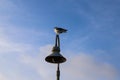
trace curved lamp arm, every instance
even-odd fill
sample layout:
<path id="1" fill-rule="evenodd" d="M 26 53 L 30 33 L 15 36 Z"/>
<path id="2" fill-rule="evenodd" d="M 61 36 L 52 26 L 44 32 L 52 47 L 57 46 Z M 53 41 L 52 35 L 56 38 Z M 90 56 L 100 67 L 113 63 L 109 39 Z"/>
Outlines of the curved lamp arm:
<path id="1" fill-rule="evenodd" d="M 55 43 L 55 47 L 59 47 L 60 49 L 60 40 L 59 35 L 56 35 Z"/>

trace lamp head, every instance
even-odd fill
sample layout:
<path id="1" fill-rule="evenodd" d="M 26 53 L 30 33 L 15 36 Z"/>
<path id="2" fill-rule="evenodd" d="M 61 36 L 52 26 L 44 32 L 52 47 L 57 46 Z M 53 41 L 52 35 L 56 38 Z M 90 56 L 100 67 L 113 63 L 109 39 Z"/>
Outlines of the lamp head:
<path id="1" fill-rule="evenodd" d="M 48 55 L 45 59 L 47 62 L 52 63 L 62 63 L 66 61 L 66 58 L 61 55 L 60 52 L 60 48 L 56 46 L 54 48 L 53 46 L 52 53 L 53 54 Z"/>

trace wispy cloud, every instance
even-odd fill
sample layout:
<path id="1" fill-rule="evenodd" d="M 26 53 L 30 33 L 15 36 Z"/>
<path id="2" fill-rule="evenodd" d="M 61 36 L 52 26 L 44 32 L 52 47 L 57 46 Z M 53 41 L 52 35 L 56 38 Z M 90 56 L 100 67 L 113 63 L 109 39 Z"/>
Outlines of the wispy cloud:
<path id="1" fill-rule="evenodd" d="M 100 79 L 109 80 L 115 80 L 116 76 L 117 76 L 117 72 L 113 66 L 108 63 L 107 63 L 96 61 L 94 57 L 87 54 L 86 54 L 80 53 L 82 54 L 72 57 L 71 59 L 67 64 L 65 67 L 65 69 L 63 68 L 64 70 L 62 71 L 65 71 L 64 75 L 67 74 L 66 76 L 70 76 L 70 77 L 66 79 L 72 79 L 70 80 L 74 79 L 79 80 L 77 79 L 88 80 L 102 80 Z M 68 75 L 67 73 L 68 71 Z M 73 75 L 75 76 L 72 76 Z"/>
<path id="2" fill-rule="evenodd" d="M 28 40 L 30 38 L 27 36 L 29 32 L 29 34 L 32 34 L 41 36 L 41 34 L 39 35 L 39 33 L 37 33 L 33 30 L 29 31 L 25 30 L 23 32 L 21 28 L 18 29 L 13 27 L 9 28 L 11 27 L 0 27 L 0 58 L 1 56 L 0 60 L 0 64 L 2 65 L 0 68 L 0 72 L 5 72 L 4 73 L 8 76 L 5 76 L 6 77 L 5 80 L 30 80 L 31 79 L 27 76 L 29 75 L 24 75 L 23 76 L 24 69 L 27 70 L 26 68 L 29 68 L 20 62 L 22 61 L 18 60 L 22 57 L 21 56 L 27 55 L 32 56 L 38 54 L 37 51 L 38 53 L 37 49 L 38 50 L 36 46 L 32 44 L 26 43 L 22 41 L 19 41 L 19 38 L 13 38 L 17 36 L 15 35 L 11 35 L 11 33 L 21 32 L 28 33 L 26 34 L 27 35 L 21 34 L 19 35 L 23 35 L 27 37 Z M 4 75 L 1 73 L 0 78 L 2 80 L 4 80 L 4 79 Z M 35 80 L 35 77 L 38 79 L 34 73 L 31 75 L 35 75 L 33 76 L 34 78 Z M 44 48 L 43 46 L 41 49 L 41 53 L 45 51 L 42 51 L 42 48 Z M 29 74 L 31 73 L 27 72 L 25 73 L 24 74 Z M 14 39 L 18 40 L 16 41 L 12 40 Z M 31 70 L 29 71 L 32 71 L 32 67 Z M 42 35 L 46 35 L 44 34 L 42 34 Z M 46 50 L 48 50 L 47 47 Z M 34 61 L 35 63 L 37 62 L 35 61 Z M 31 80 L 33 79 L 32 77 Z M 21 68 L 22 67 L 24 68 Z M 45 77 L 45 74 L 44 75 Z"/>
<path id="3" fill-rule="evenodd" d="M 25 56 L 25 54 L 29 54 L 29 55 L 34 52 L 34 53 L 38 51 L 35 51 L 35 48 L 30 44 L 29 44 L 22 42 L 18 41 L 21 43 L 15 42 L 14 41 L 12 37 L 13 35 L 8 34 L 9 32 L 13 32 L 13 33 L 17 30 L 12 27 L 11 28 L 13 29 L 7 29 L 7 27 L 3 28 L 5 27 L 0 27 L 0 66 L 1 64 L 0 69 L 0 73 L 1 71 L 0 76 L 0 80 L 31 80 L 27 78 L 29 77 L 27 77 L 23 75 L 22 76 L 23 72 L 20 71 L 24 70 L 20 67 L 23 67 L 24 68 L 19 61 L 20 56 L 24 54 Z"/>
<path id="4" fill-rule="evenodd" d="M 35 44 L 31 44 L 33 43 L 39 40 L 40 41 L 46 39 L 49 34 L 50 37 L 49 33 L 39 30 L 31 29 L 28 30 L 27 28 L 23 28 L 12 26 L 11 23 L 8 27 L 8 25 L 2 26 L 4 25 L 0 26 L 0 53 L 4 53 L 5 51 L 5 53 L 10 52 L 8 53 L 12 52 L 16 52 L 23 53 L 25 51 L 33 50 L 34 48 L 35 47 L 37 46 L 36 43 Z M 43 42 L 41 43 L 38 45 L 43 44 Z M 33 45 L 34 47 L 32 47 Z"/>
<path id="5" fill-rule="evenodd" d="M 8 80 L 6 76 L 1 73 L 0 74 L 0 80 Z"/>
<path id="6" fill-rule="evenodd" d="M 19 60 L 23 63 L 29 65 L 27 66 L 32 68 L 36 71 L 37 75 L 38 73 L 40 77 L 44 80 L 50 80 L 54 79 L 53 75 L 54 76 L 53 72 L 52 74 L 51 71 L 52 73 L 55 67 L 52 65 L 47 64 L 45 61 L 45 56 L 49 56 L 47 55 L 52 51 L 50 51 L 52 47 L 52 45 L 47 45 L 42 47 L 41 46 L 39 55 L 34 58 L 31 56 L 27 55 L 23 55 L 21 56 L 21 60 Z"/>
<path id="7" fill-rule="evenodd" d="M 0 54 L 9 53 L 13 52 L 11 53 L 17 52 L 22 53 L 27 50 L 30 50 L 32 47 L 31 48 L 29 44 L 25 44 L 21 43 L 13 42 L 11 38 L 12 35 L 7 34 L 10 33 L 8 31 L 8 29 L 6 32 L 5 28 L 1 27 L 0 28 Z M 15 32 L 13 28 L 11 29 L 13 30 L 9 30 L 9 31 L 14 32 Z M 8 32 L 9 33 L 7 33 L 7 32 Z"/>

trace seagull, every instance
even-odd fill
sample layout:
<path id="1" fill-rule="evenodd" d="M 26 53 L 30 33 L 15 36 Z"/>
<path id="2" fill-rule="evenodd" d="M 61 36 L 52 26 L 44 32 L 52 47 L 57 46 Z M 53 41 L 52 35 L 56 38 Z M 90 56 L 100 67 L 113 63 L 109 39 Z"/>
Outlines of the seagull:
<path id="1" fill-rule="evenodd" d="M 62 28 L 56 27 L 54 27 L 54 30 L 56 34 L 59 34 L 67 32 L 67 30 Z"/>

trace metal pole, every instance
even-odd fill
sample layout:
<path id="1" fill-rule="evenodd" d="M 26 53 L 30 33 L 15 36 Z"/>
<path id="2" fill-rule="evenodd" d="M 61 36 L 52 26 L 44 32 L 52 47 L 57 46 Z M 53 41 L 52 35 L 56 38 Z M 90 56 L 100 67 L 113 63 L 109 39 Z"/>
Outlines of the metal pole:
<path id="1" fill-rule="evenodd" d="M 58 43 L 57 42 L 57 34 L 56 36 L 55 42 L 55 46 L 56 48 Z"/>
<path id="2" fill-rule="evenodd" d="M 60 39 L 58 33 L 56 36 L 55 42 L 55 46 L 60 48 Z"/>
<path id="3" fill-rule="evenodd" d="M 60 40 L 59 35 L 57 35 L 58 42 L 58 46 L 60 49 Z"/>
<path id="4" fill-rule="evenodd" d="M 60 73 L 59 64 L 58 62 L 57 71 L 57 80 L 60 80 Z"/>
<path id="5" fill-rule="evenodd" d="M 57 80 L 60 80 L 60 69 L 59 69 L 60 63 L 62 63 L 66 61 L 66 58 L 64 57 L 60 54 L 60 38 L 59 38 L 59 35 L 61 33 L 68 31 L 66 29 L 62 29 L 62 28 L 56 28 L 57 31 L 57 33 L 56 33 L 56 38 L 55 38 L 55 46 L 53 47 L 53 49 L 52 49 L 52 54 L 51 54 L 44 59 L 48 62 L 50 63 L 57 63 L 57 71 L 56 71 L 56 77 L 57 77 Z M 59 33 L 59 34 L 58 33 Z"/>

